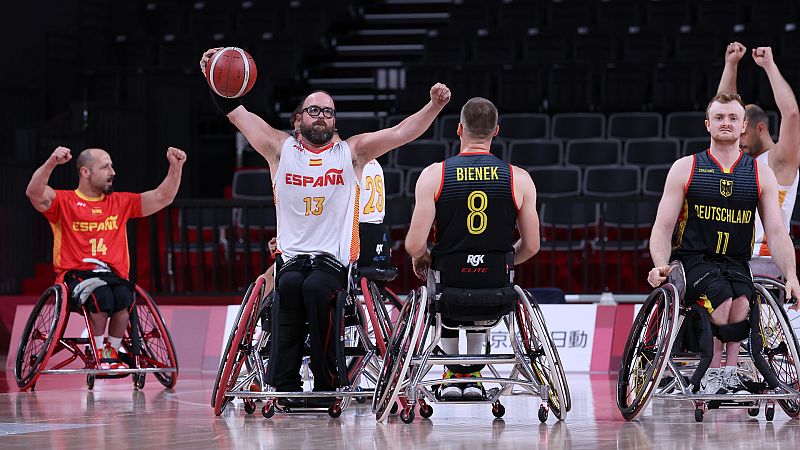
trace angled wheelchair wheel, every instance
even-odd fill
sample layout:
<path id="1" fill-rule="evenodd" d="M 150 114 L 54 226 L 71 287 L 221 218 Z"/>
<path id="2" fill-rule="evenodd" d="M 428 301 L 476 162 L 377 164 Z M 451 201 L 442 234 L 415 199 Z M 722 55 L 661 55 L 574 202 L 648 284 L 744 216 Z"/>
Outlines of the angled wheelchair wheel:
<path id="1" fill-rule="evenodd" d="M 559 420 L 564 420 L 571 406 L 563 368 L 555 347 L 545 323 L 544 318 L 538 305 L 530 294 L 515 285 L 519 298 L 515 316 L 517 321 L 521 346 L 525 353 L 530 359 L 531 370 L 539 384 L 548 388 L 548 407 Z"/>
<path id="2" fill-rule="evenodd" d="M 379 351 L 381 356 L 385 354 L 388 341 L 392 335 L 392 324 L 384 302 L 383 296 L 375 283 L 364 278 L 361 278 L 360 283 L 361 290 L 365 303 L 365 308 L 369 317 L 374 342 Z"/>
<path id="3" fill-rule="evenodd" d="M 67 302 L 67 294 L 63 284 L 56 284 L 47 289 L 41 296 L 35 305 L 25 326 L 18 348 L 15 362 L 14 371 L 16 382 L 20 390 L 27 390 L 35 384 L 41 372 L 54 352 L 62 335 L 68 319 Z"/>
<path id="4" fill-rule="evenodd" d="M 771 370 L 777 377 L 778 381 L 795 390 L 800 390 L 800 357 L 797 339 L 786 312 L 784 308 L 785 304 L 781 299 L 784 294 L 784 285 L 777 280 L 759 277 L 754 279 L 756 287 L 756 304 L 759 308 L 759 325 L 758 332 L 763 347 L 759 355 L 753 355 L 754 361 L 765 359 Z M 779 404 L 786 414 L 793 418 L 800 416 L 800 403 L 796 400 L 778 400 Z"/>
<path id="5" fill-rule="evenodd" d="M 176 385 L 178 373 L 178 363 L 172 339 L 166 327 L 162 316 L 155 302 L 149 294 L 140 287 L 136 285 L 136 299 L 135 304 L 136 314 L 130 317 L 137 321 L 136 328 L 138 332 L 141 344 L 140 359 L 141 368 L 174 368 L 176 372 L 165 372 L 153 374 L 164 387 L 171 388 Z M 133 327 L 129 327 L 129 337 Z"/>
<path id="6" fill-rule="evenodd" d="M 239 382 L 240 374 L 244 366 L 250 371 L 259 370 L 251 364 L 251 357 L 261 358 L 257 346 L 253 346 L 254 340 L 262 338 L 258 332 L 260 322 L 261 300 L 264 294 L 264 279 L 260 276 L 247 290 L 230 333 L 219 367 L 212 394 L 212 405 L 215 415 L 220 415 L 228 404 L 234 397 L 225 394 L 235 389 Z M 247 378 L 254 373 L 246 374 Z"/>
<path id="7" fill-rule="evenodd" d="M 414 351 L 417 346 L 417 341 L 421 333 L 419 332 L 424 322 L 427 291 L 425 287 L 421 287 L 411 293 L 411 298 L 406 301 L 399 315 L 394 333 L 388 345 L 376 386 L 372 404 L 372 410 L 376 415 L 376 421 L 383 422 L 390 413 L 393 405 L 403 387 Z"/>
<path id="8" fill-rule="evenodd" d="M 633 420 L 646 408 L 662 376 L 669 359 L 669 353 L 676 330 L 680 309 L 678 292 L 674 285 L 666 284 L 655 290 L 648 296 L 634 322 L 623 354 L 617 387 L 617 405 L 625 420 Z"/>

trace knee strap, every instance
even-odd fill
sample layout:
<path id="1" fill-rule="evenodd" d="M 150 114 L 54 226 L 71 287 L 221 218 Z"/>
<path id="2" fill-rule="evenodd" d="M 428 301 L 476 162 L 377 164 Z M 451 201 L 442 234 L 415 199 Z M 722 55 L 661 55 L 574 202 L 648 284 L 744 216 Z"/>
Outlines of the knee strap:
<path id="1" fill-rule="evenodd" d="M 717 335 L 721 342 L 725 343 L 730 342 L 738 342 L 748 338 L 750 331 L 750 323 L 748 319 L 735 323 L 717 326 Z"/>

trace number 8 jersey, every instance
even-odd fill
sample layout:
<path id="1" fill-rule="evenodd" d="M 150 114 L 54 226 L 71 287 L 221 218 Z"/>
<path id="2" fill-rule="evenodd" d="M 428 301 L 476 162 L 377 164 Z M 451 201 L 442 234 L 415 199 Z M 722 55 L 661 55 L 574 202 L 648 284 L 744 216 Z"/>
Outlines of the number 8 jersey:
<path id="1" fill-rule="evenodd" d="M 318 151 L 308 149 L 292 136 L 283 143 L 279 164 L 274 179 L 274 190 L 277 220 L 277 240 L 278 250 L 286 259 L 302 254 L 330 254 L 344 265 L 358 259 L 359 251 L 358 229 L 359 189 L 350 148 L 345 141 L 333 143 Z"/>
<path id="2" fill-rule="evenodd" d="M 432 255 L 437 256 L 460 252 L 486 253 L 491 252 L 513 252 L 514 235 L 518 211 L 513 195 L 513 173 L 511 166 L 488 152 L 461 153 L 442 162 L 442 179 L 439 191 L 435 197 L 436 209 L 434 228 L 434 243 Z"/>
<path id="3" fill-rule="evenodd" d="M 748 155 L 741 153 L 738 160 L 728 169 L 724 169 L 708 150 L 693 156 L 692 172 L 685 188 L 685 200 L 673 236 L 673 257 L 692 255 L 703 255 L 722 258 L 726 257 L 741 260 L 750 260 L 754 241 L 755 213 L 760 192 L 757 162 Z"/>

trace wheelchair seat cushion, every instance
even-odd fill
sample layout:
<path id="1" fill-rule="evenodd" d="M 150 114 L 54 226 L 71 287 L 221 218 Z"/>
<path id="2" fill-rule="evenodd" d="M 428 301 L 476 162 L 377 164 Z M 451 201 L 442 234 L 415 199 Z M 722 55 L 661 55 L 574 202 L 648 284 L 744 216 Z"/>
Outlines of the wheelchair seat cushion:
<path id="1" fill-rule="evenodd" d="M 494 320 L 508 313 L 513 310 L 518 300 L 518 295 L 513 286 L 498 288 L 472 289 L 445 287 L 434 304 L 433 311 L 441 314 L 443 318 L 460 321 Z"/>

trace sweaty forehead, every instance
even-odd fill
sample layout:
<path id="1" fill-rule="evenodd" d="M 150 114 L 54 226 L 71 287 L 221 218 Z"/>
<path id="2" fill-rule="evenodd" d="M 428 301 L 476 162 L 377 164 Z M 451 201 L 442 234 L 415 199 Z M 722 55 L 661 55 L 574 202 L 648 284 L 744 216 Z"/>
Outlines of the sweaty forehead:
<path id="1" fill-rule="evenodd" d="M 322 107 L 329 107 L 334 108 L 334 104 L 333 100 L 330 95 L 322 92 L 316 92 L 311 94 L 305 99 L 304 103 L 304 107 L 307 107 L 311 105 L 314 105 Z"/>

